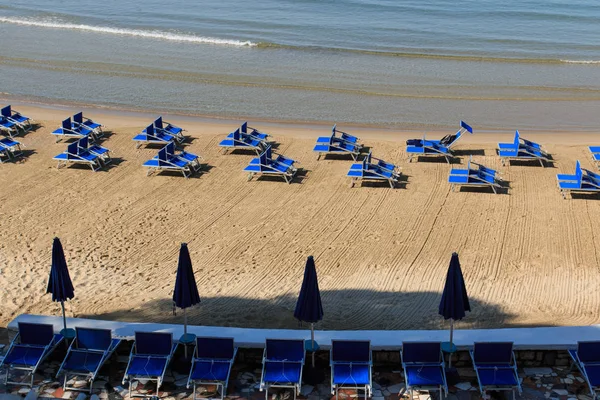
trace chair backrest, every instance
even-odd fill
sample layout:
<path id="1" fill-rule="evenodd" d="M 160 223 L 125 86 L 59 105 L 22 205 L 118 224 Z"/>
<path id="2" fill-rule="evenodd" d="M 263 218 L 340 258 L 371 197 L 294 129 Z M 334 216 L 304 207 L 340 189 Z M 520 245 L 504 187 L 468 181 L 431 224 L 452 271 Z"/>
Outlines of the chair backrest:
<path id="1" fill-rule="evenodd" d="M 240 132 L 246 134 L 244 133 L 248 133 L 248 129 L 247 128 L 248 124 L 247 121 L 243 123 L 242 123 L 240 128 Z"/>
<path id="2" fill-rule="evenodd" d="M 151 124 L 150 125 L 146 127 L 146 134 L 151 136 L 154 135 L 154 126 L 155 125 Z"/>
<path id="3" fill-rule="evenodd" d="M 472 127 L 463 121 L 461 119 L 460 123 L 460 127 L 465 130 L 472 134 L 473 134 L 473 130 Z"/>
<path id="4" fill-rule="evenodd" d="M 600 362 L 600 341 L 578 341 L 577 355 L 580 361 L 584 363 Z"/>
<path id="5" fill-rule="evenodd" d="M 272 148 L 271 146 L 267 146 L 265 150 L 266 156 L 268 161 L 272 160 Z"/>
<path id="6" fill-rule="evenodd" d="M 402 347 L 402 363 L 438 363 L 442 362 L 441 343 L 439 342 L 403 342 Z"/>
<path id="7" fill-rule="evenodd" d="M 45 346 L 49 345 L 52 341 L 54 337 L 54 330 L 53 325 L 49 324 L 45 324 L 29 323 L 19 322 L 18 325 L 20 341 L 21 344 L 32 345 L 38 345 Z"/>
<path id="8" fill-rule="evenodd" d="M 169 142 L 165 147 L 167 155 L 170 156 L 174 155 L 175 153 L 175 143 L 173 142 Z"/>
<path id="9" fill-rule="evenodd" d="M 335 135 L 337 131 L 336 126 L 337 128 L 337 124 L 334 124 L 332 128 L 332 136 L 336 136 Z"/>
<path id="10" fill-rule="evenodd" d="M 150 332 L 135 332 L 135 338 L 136 354 L 155 355 L 167 356 L 171 354 L 172 346 L 172 333 Z"/>
<path id="11" fill-rule="evenodd" d="M 277 361 L 300 361 L 304 360 L 305 353 L 304 340 L 286 339 L 266 339 L 266 351 L 265 355 L 268 360 Z"/>
<path id="12" fill-rule="evenodd" d="M 369 151 L 368 155 L 364 158 L 365 163 L 366 163 L 370 164 L 372 161 L 372 151 Z"/>
<path id="13" fill-rule="evenodd" d="M 154 122 L 154 126 L 158 129 L 163 129 L 163 123 L 162 116 L 159 116 Z"/>
<path id="14" fill-rule="evenodd" d="M 79 154 L 79 141 L 75 141 L 77 142 L 70 143 L 67 147 L 67 153 L 71 155 L 75 155 Z"/>
<path id="15" fill-rule="evenodd" d="M 168 155 L 167 144 L 167 146 L 166 146 L 159 150 L 158 155 L 158 159 L 161 161 L 168 161 Z"/>
<path id="16" fill-rule="evenodd" d="M 514 142 L 513 140 L 513 145 L 517 146 L 519 145 L 520 135 L 519 131 L 517 129 L 515 132 Z"/>
<path id="17" fill-rule="evenodd" d="M 204 359 L 224 359 L 229 360 L 234 358 L 234 338 L 201 337 L 196 337 L 196 357 Z"/>
<path id="18" fill-rule="evenodd" d="M 0 110 L 0 114 L 4 117 L 11 117 L 12 115 L 11 106 L 9 105 L 4 107 Z"/>
<path id="19" fill-rule="evenodd" d="M 83 114 L 84 113 L 80 112 L 73 115 L 73 120 L 74 122 L 79 124 L 83 124 Z"/>
<path id="20" fill-rule="evenodd" d="M 233 136 L 234 141 L 235 140 L 238 140 L 239 141 L 241 137 L 240 130 L 239 128 L 237 129 L 236 130 L 232 132 Z"/>
<path id="21" fill-rule="evenodd" d="M 332 340 L 331 355 L 331 362 L 371 362 L 371 356 L 370 341 L 361 341 L 339 340 Z"/>
<path id="22" fill-rule="evenodd" d="M 78 349 L 95 350 L 105 351 L 110 348 L 112 340 L 112 335 L 110 329 L 100 329 L 90 328 L 76 327 L 76 344 Z"/>
<path id="23" fill-rule="evenodd" d="M 72 125 L 70 116 L 62 121 L 62 128 L 66 130 L 72 130 Z"/>
<path id="24" fill-rule="evenodd" d="M 271 151 L 271 147 L 269 144 L 261 154 L 260 153 L 259 160 L 260 164 L 264 165 L 268 165 L 268 160 L 271 158 L 267 156 L 269 155 Z"/>
<path id="25" fill-rule="evenodd" d="M 89 146 L 89 139 L 86 135 L 85 137 L 83 137 L 77 141 L 78 143 L 78 149 L 82 150 L 87 150 Z M 78 151 L 79 154 L 79 150 Z"/>
<path id="26" fill-rule="evenodd" d="M 579 159 L 578 161 L 577 159 L 575 171 L 575 175 L 580 183 L 581 183 L 582 177 L 583 177 L 583 173 Z"/>
<path id="27" fill-rule="evenodd" d="M 510 364 L 512 361 L 513 342 L 476 342 L 474 345 L 473 354 L 474 362 L 478 364 Z"/>

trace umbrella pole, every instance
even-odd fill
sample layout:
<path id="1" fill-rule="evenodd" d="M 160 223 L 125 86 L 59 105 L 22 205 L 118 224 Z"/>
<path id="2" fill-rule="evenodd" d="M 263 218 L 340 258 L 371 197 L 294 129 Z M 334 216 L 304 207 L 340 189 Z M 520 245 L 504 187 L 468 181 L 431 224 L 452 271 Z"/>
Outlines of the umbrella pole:
<path id="1" fill-rule="evenodd" d="M 187 317 L 186 308 L 183 309 L 184 315 L 184 335 L 186 342 L 187 340 Z M 187 343 L 185 343 L 184 346 L 184 355 L 187 361 Z"/>
<path id="2" fill-rule="evenodd" d="M 61 301 L 62 312 L 63 318 L 63 323 L 65 331 L 66 331 L 67 327 L 66 323 L 66 319 L 65 310 L 64 301 Z"/>
<path id="3" fill-rule="evenodd" d="M 314 337 L 314 323 L 311 323 L 311 340 L 312 358 L 312 367 L 315 368 L 315 353 L 314 344 L 315 346 Z"/>
<path id="4" fill-rule="evenodd" d="M 452 349 L 453 343 L 453 329 L 454 321 L 455 320 L 451 319 L 450 328 L 450 345 Z M 453 367 L 452 366 L 452 351 L 449 355 L 449 368 Z"/>

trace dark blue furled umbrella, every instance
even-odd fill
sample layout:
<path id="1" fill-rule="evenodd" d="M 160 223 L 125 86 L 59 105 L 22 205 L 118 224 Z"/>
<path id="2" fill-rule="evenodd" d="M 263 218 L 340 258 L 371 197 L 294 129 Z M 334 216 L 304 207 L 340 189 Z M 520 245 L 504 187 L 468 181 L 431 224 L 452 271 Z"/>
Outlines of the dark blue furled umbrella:
<path id="1" fill-rule="evenodd" d="M 468 297 L 458 255 L 455 251 L 452 255 L 447 275 L 446 281 L 439 307 L 439 314 L 446 319 L 450 319 L 450 345 L 453 346 L 453 329 L 454 321 L 460 320 L 465 317 L 465 311 L 471 311 Z"/>
<path id="2" fill-rule="evenodd" d="M 74 298 L 74 290 L 65 259 L 64 252 L 59 238 L 55 237 L 53 242 L 52 253 L 52 263 L 47 288 L 47 293 L 52 293 L 52 301 L 60 302 L 62 309 L 64 328 L 65 332 L 67 329 L 64 302 L 70 299 Z"/>
<path id="3" fill-rule="evenodd" d="M 313 257 L 309 256 L 306 263 L 304 277 L 294 313 L 294 317 L 301 321 L 306 322 L 311 324 L 311 349 L 313 349 L 312 356 L 312 366 L 314 367 L 315 363 L 314 356 L 315 352 L 314 331 L 314 324 L 322 319 L 324 314 L 318 284 L 316 269 Z"/>
<path id="4" fill-rule="evenodd" d="M 187 339 L 187 319 L 186 310 L 187 308 L 200 303 L 200 299 L 189 253 L 186 243 L 182 243 L 180 249 L 178 266 L 173 298 L 174 306 L 184 309 L 184 334 L 183 339 Z"/>

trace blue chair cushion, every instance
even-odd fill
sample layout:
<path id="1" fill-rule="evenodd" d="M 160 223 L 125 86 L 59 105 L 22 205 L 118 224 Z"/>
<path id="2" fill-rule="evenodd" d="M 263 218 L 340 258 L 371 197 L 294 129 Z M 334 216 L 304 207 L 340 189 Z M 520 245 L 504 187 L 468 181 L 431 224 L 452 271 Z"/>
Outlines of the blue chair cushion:
<path id="1" fill-rule="evenodd" d="M 229 373 L 230 363 L 229 361 L 211 360 L 195 360 L 193 368 L 190 377 L 193 380 L 205 380 L 216 381 L 226 381 Z"/>
<path id="2" fill-rule="evenodd" d="M 161 376 L 166 365 L 167 361 L 167 357 L 145 356 L 134 356 L 131 361 L 127 373 L 128 375 L 152 377 Z"/>
<path id="3" fill-rule="evenodd" d="M 487 368 L 490 366 L 486 365 L 485 368 L 478 367 L 479 380 L 482 386 L 514 386 L 518 385 L 517 379 L 512 368 L 506 367 L 497 369 L 493 368 Z"/>
<path id="4" fill-rule="evenodd" d="M 406 380 L 409 386 L 438 386 L 444 384 L 441 366 L 437 365 L 435 366 L 406 366 Z"/>
<path id="5" fill-rule="evenodd" d="M 265 361 L 263 380 L 267 383 L 290 384 L 300 383 L 300 378 L 302 367 L 302 363 L 298 362 L 272 361 Z"/>
<path id="6" fill-rule="evenodd" d="M 69 371 L 86 372 L 92 372 L 96 371 L 102 360 L 102 353 L 96 352 L 92 352 L 76 350 L 72 350 L 69 354 L 63 368 Z"/>
<path id="7" fill-rule="evenodd" d="M 597 365 L 584 365 L 584 368 L 590 382 L 590 384 L 594 387 L 600 387 L 600 365 L 595 364 Z"/>
<path id="8" fill-rule="evenodd" d="M 333 366 L 333 383 L 337 385 L 365 385 L 370 384 L 369 374 L 370 370 L 370 365 L 366 364 L 338 364 Z"/>
<path id="9" fill-rule="evenodd" d="M 45 348 L 42 346 L 29 346 L 15 345 L 11 351 L 7 355 L 4 360 L 4 364 L 13 364 L 29 366 L 31 367 L 36 365 L 42 356 L 43 358 Z"/>

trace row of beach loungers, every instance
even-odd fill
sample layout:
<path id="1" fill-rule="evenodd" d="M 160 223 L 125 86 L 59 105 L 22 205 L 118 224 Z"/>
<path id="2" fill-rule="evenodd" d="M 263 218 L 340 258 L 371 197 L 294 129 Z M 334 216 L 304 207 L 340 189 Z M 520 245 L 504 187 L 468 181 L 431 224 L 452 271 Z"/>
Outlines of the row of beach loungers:
<path id="1" fill-rule="evenodd" d="M 319 137 L 313 149 L 320 159 L 322 155 L 349 155 L 353 161 L 347 173 L 351 187 L 361 181 L 387 182 L 394 189 L 401 179 L 400 168 L 394 164 L 372 156 L 372 150 L 365 152 L 365 147 L 356 136 L 340 130 L 334 124 L 330 136 Z M 185 142 L 184 130 L 158 117 L 139 134 L 132 138 L 138 148 L 142 145 L 164 145 L 154 157 L 143 164 L 148 170 L 148 175 L 162 171 L 177 171 L 187 178 L 201 170 L 200 156 L 183 151 L 176 152 L 176 148 Z M 289 184 L 297 174 L 296 160 L 273 152 L 270 135 L 249 126 L 245 121 L 239 128 L 229 134 L 219 144 L 224 153 L 231 150 L 251 150 L 257 154 L 244 169 L 248 174 L 248 181 L 257 175 L 282 177 Z M 80 112 L 62 121 L 61 127 L 51 133 L 56 136 L 57 142 L 63 139 L 77 139 L 77 145 L 71 143 L 64 152 L 54 157 L 60 167 L 70 163 L 89 165 L 94 172 L 110 163 L 109 149 L 91 144 L 103 135 L 102 125 L 85 116 Z M 457 133 L 438 139 L 408 139 L 406 150 L 410 162 L 415 157 L 444 157 L 449 163 L 451 157 L 455 157 L 453 147 L 461 137 L 474 132 L 471 126 L 461 120 Z M 455 186 L 486 187 L 498 193 L 504 186 L 500 176 L 495 170 L 469 160 L 466 169 L 451 169 L 448 180 L 454 190 Z M 0 140 L 0 162 L 12 160 L 22 155 L 22 144 L 12 138 L 20 131 L 31 128 L 31 119 L 11 109 L 10 105 L 1 109 L 0 127 L 10 135 Z M 543 166 L 553 160 L 539 143 L 524 139 L 517 130 L 512 143 L 499 143 L 497 151 L 504 165 L 512 160 L 538 162 Z M 558 186 L 565 199 L 568 192 L 592 193 L 600 192 L 598 174 L 582 168 L 578 160 L 574 175 L 557 174 Z M 589 146 L 592 159 L 600 169 L 600 146 Z M 362 154 L 363 162 L 357 162 Z"/>
<path id="2" fill-rule="evenodd" d="M 113 338 L 110 330 L 76 327 L 75 337 L 68 345 L 68 350 L 56 376 L 63 376 L 63 389 L 90 391 L 103 365 L 121 344 L 121 339 Z M 163 382 L 165 374 L 178 345 L 171 333 L 157 332 L 136 332 L 122 384 L 129 383 L 129 396 L 133 397 L 132 383 L 139 380 L 156 382 L 156 397 Z M 487 391 L 510 391 L 514 394 L 522 391 L 512 342 L 476 342 L 469 351 L 482 395 L 487 399 Z M 337 396 L 340 389 L 351 389 L 370 397 L 372 388 L 372 349 L 369 341 L 349 340 L 333 340 L 330 348 L 331 392 Z M 269 388 L 290 388 L 295 396 L 301 392 L 303 367 L 305 362 L 305 341 L 301 339 L 267 339 L 264 347 L 260 387 L 269 400 Z M 195 400 L 197 385 L 216 385 L 222 400 L 226 393 L 232 366 L 236 358 L 237 348 L 233 338 L 197 337 L 187 384 L 188 389 L 192 387 Z M 55 334 L 52 325 L 28 323 L 19 323 L 17 336 L 12 341 L 5 356 L 0 365 L 8 367 L 6 384 L 25 384 L 11 381 L 11 370 L 22 370 L 31 376 L 31 382 L 26 384 L 33 385 L 33 377 L 42 363 L 65 338 L 59 334 Z M 441 397 L 447 394 L 446 368 L 441 342 L 404 342 L 400 351 L 402 367 L 408 391 L 412 394 L 414 390 L 427 391 L 438 391 Z M 577 349 L 568 350 L 574 364 L 578 367 L 589 388 L 591 395 L 595 398 L 600 390 L 600 375 L 597 370 L 600 363 L 600 341 L 590 342 L 579 342 Z M 83 377 L 89 382 L 89 387 L 68 387 L 68 382 L 75 376 Z"/>

